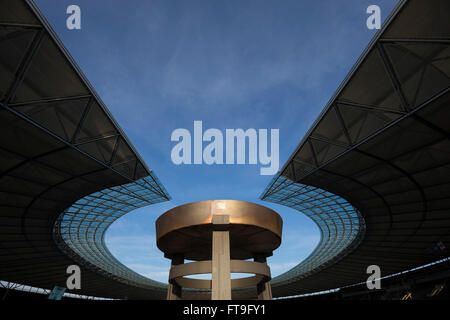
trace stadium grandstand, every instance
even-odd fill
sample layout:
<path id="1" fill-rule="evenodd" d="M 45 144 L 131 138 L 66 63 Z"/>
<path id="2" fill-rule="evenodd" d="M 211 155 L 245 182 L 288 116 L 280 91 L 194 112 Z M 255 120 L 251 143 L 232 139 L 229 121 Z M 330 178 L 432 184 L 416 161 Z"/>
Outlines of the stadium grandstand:
<path id="1" fill-rule="evenodd" d="M 153 172 L 147 167 L 48 24 L 32 1 L 7 0 L 0 3 L 0 114 L 0 160 L 1 164 L 0 183 L 0 274 L 3 290 L 19 289 L 23 292 L 40 292 L 51 289 L 56 285 L 64 287 L 67 279 L 66 267 L 75 263 L 82 267 L 82 291 L 74 293 L 94 297 L 141 299 L 157 299 L 165 296 L 165 285 L 143 277 L 129 269 L 116 260 L 105 246 L 104 235 L 109 225 L 124 214 L 137 208 L 168 200 L 169 196 Z"/>
<path id="2" fill-rule="evenodd" d="M 448 115 L 450 100 L 450 21 L 448 17 L 450 1 L 435 1 L 411 0 L 400 2 L 374 38 L 282 169 L 262 195 L 262 199 L 291 207 L 311 216 L 321 229 L 322 238 L 314 252 L 303 262 L 286 273 L 272 280 L 273 296 L 289 296 L 339 288 L 367 281 L 366 268 L 371 265 L 379 266 L 383 275 L 391 275 L 428 264 L 447 256 L 450 237 L 450 169 L 450 119 Z M 348 214 L 351 205 L 357 214 Z"/>
<path id="3" fill-rule="evenodd" d="M 313 252 L 296 266 L 271 280 L 273 298 L 297 299 L 448 299 L 450 269 L 448 249 L 450 245 L 450 31 L 450 2 L 446 0 L 401 0 L 391 13 L 284 166 L 262 193 L 261 199 L 290 207 L 310 217 L 319 227 L 322 237 Z M 156 176 L 143 161 L 32 0 L 1 0 L 0 5 L 0 292 L 2 297 L 39 299 L 47 296 L 54 286 L 65 286 L 67 265 L 78 264 L 83 273 L 81 290 L 66 290 L 65 298 L 94 299 L 166 299 L 167 284 L 143 277 L 120 263 L 110 252 L 104 242 L 105 232 L 116 219 L 137 208 L 169 200 L 170 196 Z M 379 291 L 366 288 L 367 269 L 372 264 L 381 268 L 383 286 Z M 242 288 L 233 291 L 233 299 L 256 299 L 256 289 Z M 207 298 L 208 291 L 186 290 L 182 298 L 197 299 Z"/>

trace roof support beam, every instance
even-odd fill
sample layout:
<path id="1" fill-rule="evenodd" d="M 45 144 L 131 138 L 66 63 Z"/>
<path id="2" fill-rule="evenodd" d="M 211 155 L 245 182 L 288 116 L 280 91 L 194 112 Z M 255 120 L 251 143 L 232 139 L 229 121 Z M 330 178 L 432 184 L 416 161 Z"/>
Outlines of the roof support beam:
<path id="1" fill-rule="evenodd" d="M 437 100 L 450 92 L 450 88 L 447 88 L 432 97 L 413 110 L 412 110 L 400 117 L 390 123 L 381 129 L 373 133 L 350 147 L 346 150 L 339 154 L 335 157 L 325 162 L 318 167 L 312 170 L 306 174 L 298 178 L 301 179 L 312 174 L 318 170 L 322 169 L 324 167 L 338 158 L 351 151 L 380 134 L 380 133 L 384 132 L 397 124 L 403 120 L 416 113 L 431 103 Z M 294 156 L 292 156 L 290 160 L 291 161 L 293 160 Z M 284 168 L 283 173 L 286 172 L 286 168 Z"/>
<path id="2" fill-rule="evenodd" d="M 381 39 L 377 42 L 382 43 L 393 43 L 397 42 L 414 43 L 427 43 L 446 44 L 450 44 L 450 40 L 448 39 L 437 39 L 439 38 L 433 39 L 426 39 L 416 38 L 412 39 L 400 38 L 393 38 L 391 39 Z"/>
<path id="3" fill-rule="evenodd" d="M 76 100 L 80 100 L 90 98 L 93 96 L 89 95 L 81 95 L 79 96 L 74 96 L 58 98 L 54 98 L 38 100 L 34 100 L 30 101 L 15 103 L 9 103 L 8 105 L 11 107 L 29 106 L 36 105 L 50 104 L 58 102 L 63 102 Z"/>
<path id="4" fill-rule="evenodd" d="M 407 100 L 402 89 L 400 82 L 391 63 L 383 45 L 379 43 L 376 47 L 377 48 L 384 65 L 386 69 L 388 75 L 399 98 L 403 108 L 406 112 L 410 111 L 410 107 L 407 102 Z"/>
<path id="5" fill-rule="evenodd" d="M 344 106 L 349 106 L 362 109 L 368 110 L 372 110 L 384 112 L 389 113 L 398 114 L 402 115 L 406 113 L 406 112 L 397 111 L 390 109 L 385 108 L 381 108 L 376 106 L 367 105 L 353 102 L 337 100 L 334 105 L 338 104 Z"/>
<path id="6" fill-rule="evenodd" d="M 19 28 L 28 29 L 32 29 L 41 30 L 42 28 L 42 26 L 41 25 L 27 24 L 18 23 L 8 22 L 0 22 L 0 26 L 6 27 Z"/>
<path id="7" fill-rule="evenodd" d="M 91 97 L 87 103 L 83 112 L 82 116 L 70 141 L 70 143 L 74 143 L 80 132 L 86 119 L 89 112 L 94 101 L 95 100 Z"/>
<path id="8" fill-rule="evenodd" d="M 40 29 L 36 34 L 33 39 L 30 45 L 28 50 L 19 66 L 15 76 L 14 80 L 9 89 L 7 95 L 5 99 L 5 103 L 10 103 L 13 98 L 17 89 L 22 82 L 25 74 L 27 70 L 31 63 L 32 59 L 40 46 L 45 33 L 44 29 Z"/>

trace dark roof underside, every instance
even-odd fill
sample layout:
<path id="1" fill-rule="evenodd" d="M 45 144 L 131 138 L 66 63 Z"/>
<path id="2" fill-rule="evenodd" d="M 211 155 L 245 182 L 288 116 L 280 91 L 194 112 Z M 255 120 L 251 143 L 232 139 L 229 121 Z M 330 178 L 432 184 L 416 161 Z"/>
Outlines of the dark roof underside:
<path id="1" fill-rule="evenodd" d="M 334 288 L 367 280 L 366 267 L 371 264 L 379 264 L 384 275 L 404 270 L 437 259 L 427 250 L 439 241 L 450 247 L 450 129 L 450 61 L 450 22 L 448 18 L 450 2 L 446 0 L 410 0 L 401 4 L 385 26 L 370 45 L 284 168 L 282 173 L 285 178 L 326 190 L 347 200 L 359 210 L 365 221 L 365 236 L 359 246 L 337 263 L 303 279 L 293 279 L 273 287 L 273 296 L 284 296 Z M 35 7 L 27 1 L 3 0 L 0 7 L 0 279 L 49 289 L 56 285 L 65 286 L 67 265 L 75 263 L 58 249 L 53 238 L 52 230 L 58 215 L 81 198 L 97 191 L 132 182 L 149 175 L 149 171 L 89 84 Z M 105 297 L 164 298 L 165 290 L 149 290 L 127 285 L 83 267 L 81 294 Z M 162 189 L 154 192 L 167 197 Z"/>
<path id="2" fill-rule="evenodd" d="M 67 278 L 66 268 L 75 262 L 62 253 L 55 243 L 52 230 L 57 216 L 80 198 L 103 189 L 132 182 L 148 176 L 150 172 L 81 72 L 33 3 L 25 1 L 2 0 L 0 4 L 0 279 L 47 289 L 57 285 L 64 286 Z M 82 268 L 82 289 L 75 293 L 101 297 L 162 298 L 165 294 L 164 290 L 152 291 L 125 284 L 105 277 L 86 268 Z M 156 183 L 155 194 L 168 200 L 167 193 Z"/>
<path id="3" fill-rule="evenodd" d="M 273 287 L 273 296 L 284 296 L 331 289 L 367 280 L 366 268 L 373 264 L 381 266 L 382 276 L 405 270 L 438 259 L 430 250 L 440 241 L 450 248 L 450 21 L 449 16 L 450 4 L 449 0 L 411 0 L 401 2 L 385 26 L 374 39 L 282 170 L 282 176 L 296 182 L 321 188 L 344 198 L 360 211 L 366 223 L 365 237 L 357 248 L 337 263 L 303 279 L 295 279 Z M 272 185 L 263 198 L 277 191 Z"/>

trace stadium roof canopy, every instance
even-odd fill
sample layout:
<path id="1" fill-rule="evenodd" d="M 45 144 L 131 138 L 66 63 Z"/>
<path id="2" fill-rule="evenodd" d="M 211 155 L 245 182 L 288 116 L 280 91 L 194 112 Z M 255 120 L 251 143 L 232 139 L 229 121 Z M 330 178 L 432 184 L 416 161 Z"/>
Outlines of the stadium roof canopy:
<path id="1" fill-rule="evenodd" d="M 286 164 L 262 194 L 263 199 L 292 207 L 311 217 L 322 231 L 321 241 L 312 254 L 297 266 L 272 280 L 273 296 L 288 296 L 340 287 L 365 281 L 367 265 L 380 265 L 383 276 L 435 261 L 436 243 L 441 248 L 450 246 L 450 110 L 450 22 L 448 15 L 450 4 L 447 0 L 402 0 L 365 51 Z M 119 298 L 165 298 L 167 285 L 140 276 L 118 262 L 103 243 L 104 232 L 114 220 L 133 209 L 170 198 L 154 174 L 147 167 L 32 1 L 2 0 L 0 7 L 0 279 L 49 290 L 55 285 L 65 286 L 67 265 L 76 264 L 82 266 L 82 290 L 75 293 L 93 296 Z M 233 297 L 254 297 L 256 292 L 241 288 Z M 204 296 L 205 292 L 188 291 L 188 297 Z"/>
<path id="2" fill-rule="evenodd" d="M 409 0 L 401 1 L 374 38 L 282 169 L 262 195 L 262 199 L 286 205 L 308 214 L 316 220 L 334 221 L 334 223 L 318 223 L 322 233 L 322 240 L 308 259 L 310 267 L 306 268 L 304 261 L 285 274 L 272 280 L 273 296 L 287 296 L 337 288 L 367 280 L 367 266 L 379 265 L 383 276 L 402 271 L 436 260 L 439 255 L 448 254 L 444 247 L 450 247 L 450 21 L 450 1 Z M 359 214 L 350 216 L 347 210 L 337 209 L 333 203 L 344 200 Z M 346 232 L 352 235 L 357 232 L 350 243 L 341 240 L 348 239 Z M 319 201 L 311 201 L 315 196 Z"/>
<path id="3" fill-rule="evenodd" d="M 161 298 L 165 296 L 165 285 L 145 278 L 133 272 L 114 259 L 103 242 L 104 232 L 111 223 L 126 212 L 142 206 L 168 200 L 169 196 L 156 177 L 145 164 L 32 1 L 2 0 L 0 6 L 0 280 L 8 281 L 51 290 L 55 284 L 65 287 L 67 267 L 72 264 L 82 265 L 82 290 L 75 292 L 93 296 L 123 298 Z"/>

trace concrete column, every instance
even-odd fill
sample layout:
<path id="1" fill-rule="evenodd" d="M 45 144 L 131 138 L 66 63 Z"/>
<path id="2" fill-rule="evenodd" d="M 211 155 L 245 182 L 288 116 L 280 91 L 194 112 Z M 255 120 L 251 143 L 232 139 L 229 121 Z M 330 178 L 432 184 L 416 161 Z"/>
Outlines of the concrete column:
<path id="1" fill-rule="evenodd" d="M 269 281 L 265 282 L 261 282 L 257 287 L 258 295 L 258 300 L 272 300 L 272 295 L 270 283 Z"/>
<path id="2" fill-rule="evenodd" d="M 182 298 L 182 287 L 177 284 L 173 284 L 169 282 L 167 296 L 166 300 L 181 300 Z M 183 255 L 179 254 L 172 257 L 172 261 L 171 264 L 172 266 L 182 264 L 184 263 L 184 259 Z"/>
<path id="3" fill-rule="evenodd" d="M 263 281 L 265 282 L 260 282 L 257 286 L 258 300 L 272 300 L 272 295 L 270 283 L 269 281 Z M 265 263 L 267 265 L 266 257 L 258 255 L 254 257 L 254 261 L 259 262 Z"/>
<path id="4" fill-rule="evenodd" d="M 231 300 L 231 288 L 230 265 L 230 239 L 228 230 L 222 231 L 229 223 L 229 215 L 214 215 L 212 221 L 213 224 L 217 226 L 218 231 L 213 231 L 212 238 L 212 288 L 211 300 Z"/>

